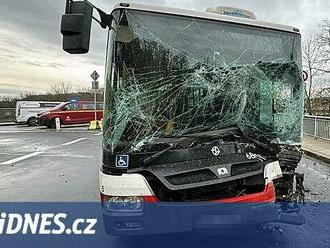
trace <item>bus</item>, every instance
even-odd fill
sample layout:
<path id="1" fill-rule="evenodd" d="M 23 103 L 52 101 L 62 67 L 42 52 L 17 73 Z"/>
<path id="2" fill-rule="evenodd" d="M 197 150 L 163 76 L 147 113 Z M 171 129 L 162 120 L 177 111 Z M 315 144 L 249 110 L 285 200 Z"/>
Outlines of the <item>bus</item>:
<path id="1" fill-rule="evenodd" d="M 209 12 L 200 12 L 182 9 L 127 3 L 118 3 L 109 15 L 86 1 L 68 1 L 65 14 L 62 18 L 63 49 L 71 54 L 87 53 L 89 49 L 91 18 L 94 7 L 99 14 L 101 27 L 108 29 L 106 68 L 106 83 L 103 122 L 103 157 L 99 177 L 101 200 L 112 233 L 125 235 L 129 233 L 143 234 L 164 232 L 164 226 L 168 224 L 167 231 L 181 231 L 194 223 L 191 219 L 182 228 L 185 214 L 180 207 L 173 210 L 174 203 L 198 203 L 198 208 L 206 207 L 210 203 L 268 203 L 298 201 L 304 198 L 303 182 L 304 176 L 296 172 L 301 156 L 304 87 L 302 75 L 301 35 L 298 28 L 265 22 L 250 18 L 241 18 L 242 14 L 229 16 L 216 13 L 215 9 Z M 157 216 L 164 216 L 164 222 L 155 225 L 154 217 L 146 221 L 149 209 L 157 209 Z M 172 217 L 176 212 L 181 214 L 178 218 Z"/>

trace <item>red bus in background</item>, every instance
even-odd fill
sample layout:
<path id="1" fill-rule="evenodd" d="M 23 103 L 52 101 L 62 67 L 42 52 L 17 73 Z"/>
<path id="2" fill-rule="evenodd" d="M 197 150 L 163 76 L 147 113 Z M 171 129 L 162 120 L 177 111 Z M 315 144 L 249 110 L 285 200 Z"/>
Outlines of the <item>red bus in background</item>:
<path id="1" fill-rule="evenodd" d="M 95 111 L 96 113 L 97 120 L 101 120 L 103 117 L 103 102 L 96 102 L 96 111 L 95 108 L 95 103 L 90 101 L 73 101 L 71 102 L 67 102 L 60 104 L 54 108 L 47 112 L 42 113 L 38 118 L 39 126 L 46 126 L 50 128 L 56 128 L 55 119 L 59 118 L 61 126 L 62 125 L 81 124 L 88 123 L 93 120 L 95 120 Z"/>

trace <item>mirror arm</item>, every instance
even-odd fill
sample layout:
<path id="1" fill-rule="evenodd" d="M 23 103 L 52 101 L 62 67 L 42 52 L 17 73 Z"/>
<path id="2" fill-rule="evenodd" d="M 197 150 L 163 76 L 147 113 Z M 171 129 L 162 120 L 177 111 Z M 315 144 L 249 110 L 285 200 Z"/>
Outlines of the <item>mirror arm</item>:
<path id="1" fill-rule="evenodd" d="M 101 10 L 102 9 L 96 8 L 97 12 L 98 11 L 101 21 L 97 20 L 97 21 L 103 29 L 107 28 L 108 26 L 111 30 L 111 26 L 113 18 L 111 14 L 108 14 Z M 94 18 L 93 16 L 94 21 L 96 18 L 94 20 Z"/>
<path id="2" fill-rule="evenodd" d="M 95 9 L 98 11 L 100 18 L 100 20 L 99 20 L 93 16 L 92 15 L 93 20 L 94 20 L 99 23 L 102 28 L 104 29 L 108 27 L 111 29 L 111 26 L 113 18 L 111 14 L 108 14 L 104 12 L 104 11 L 97 7 L 87 0 L 84 1 L 86 2 L 90 5 Z M 74 0 L 70 0 L 68 1 L 72 1 Z"/>

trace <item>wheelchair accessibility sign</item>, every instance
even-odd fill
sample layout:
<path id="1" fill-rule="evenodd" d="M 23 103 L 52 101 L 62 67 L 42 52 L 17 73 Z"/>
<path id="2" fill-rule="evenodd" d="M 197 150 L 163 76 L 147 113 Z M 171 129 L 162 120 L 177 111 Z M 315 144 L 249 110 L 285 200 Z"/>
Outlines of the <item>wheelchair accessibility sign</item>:
<path id="1" fill-rule="evenodd" d="M 116 155 L 116 167 L 121 168 L 128 168 L 129 162 L 129 156 L 127 155 Z"/>

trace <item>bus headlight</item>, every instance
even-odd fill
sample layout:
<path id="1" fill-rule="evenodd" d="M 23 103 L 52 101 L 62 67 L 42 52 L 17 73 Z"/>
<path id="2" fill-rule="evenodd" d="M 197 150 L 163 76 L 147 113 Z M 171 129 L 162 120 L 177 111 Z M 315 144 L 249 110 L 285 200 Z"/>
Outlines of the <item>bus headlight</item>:
<path id="1" fill-rule="evenodd" d="M 103 208 L 108 211 L 143 211 L 144 207 L 144 200 L 142 196 L 103 196 Z"/>

